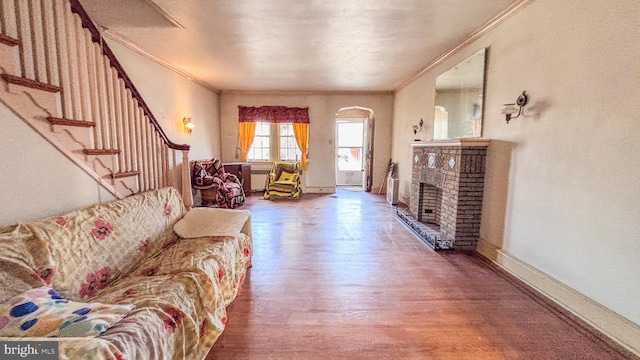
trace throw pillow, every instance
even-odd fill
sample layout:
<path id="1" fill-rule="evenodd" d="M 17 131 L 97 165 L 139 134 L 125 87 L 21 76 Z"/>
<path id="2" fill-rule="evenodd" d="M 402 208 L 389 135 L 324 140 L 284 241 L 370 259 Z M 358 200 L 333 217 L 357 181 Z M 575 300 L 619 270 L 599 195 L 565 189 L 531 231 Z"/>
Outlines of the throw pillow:
<path id="1" fill-rule="evenodd" d="M 128 314 L 136 306 L 132 305 L 117 305 L 98 303 L 85 303 L 72 301 L 64 299 L 54 290 L 47 285 L 29 290 L 10 299 L 0 305 L 0 336 L 11 337 L 94 337 L 99 335 Z"/>
<path id="2" fill-rule="evenodd" d="M 295 176 L 295 174 L 284 171 L 282 171 L 277 181 L 285 181 L 290 182 L 294 180 Z"/>
<path id="3" fill-rule="evenodd" d="M 186 215 L 175 224 L 173 228 L 175 233 L 182 238 L 193 238 L 217 236 L 237 236 L 241 231 L 246 222 L 250 217 L 250 212 L 247 210 L 234 210 L 214 208 L 207 208 L 197 207 L 191 209 Z"/>

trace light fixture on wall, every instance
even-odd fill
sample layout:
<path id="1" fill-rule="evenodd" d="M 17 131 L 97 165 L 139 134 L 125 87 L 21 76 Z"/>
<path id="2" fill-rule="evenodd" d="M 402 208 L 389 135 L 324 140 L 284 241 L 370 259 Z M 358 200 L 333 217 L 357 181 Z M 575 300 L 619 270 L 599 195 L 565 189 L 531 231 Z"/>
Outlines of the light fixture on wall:
<path id="1" fill-rule="evenodd" d="M 195 125 L 190 117 L 186 117 L 184 118 L 183 119 L 183 125 L 185 133 L 191 133 L 193 128 L 195 127 Z"/>
<path id="2" fill-rule="evenodd" d="M 506 115 L 506 119 L 507 125 L 510 120 L 519 117 L 522 113 L 523 107 L 527 104 L 528 100 L 528 96 L 526 94 L 524 90 L 521 95 L 517 97 L 516 103 L 512 103 L 504 104 L 499 113 Z M 512 115 L 517 113 L 516 117 Z"/>
<path id="3" fill-rule="evenodd" d="M 414 125 L 411 127 L 414 133 L 415 136 L 417 133 L 422 131 L 424 123 L 422 118 L 421 118 L 418 124 Z"/>

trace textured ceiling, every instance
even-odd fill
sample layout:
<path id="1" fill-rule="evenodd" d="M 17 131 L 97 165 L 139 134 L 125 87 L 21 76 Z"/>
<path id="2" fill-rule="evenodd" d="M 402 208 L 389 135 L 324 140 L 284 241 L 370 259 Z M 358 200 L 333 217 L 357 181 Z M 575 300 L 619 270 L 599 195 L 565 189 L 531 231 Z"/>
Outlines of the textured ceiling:
<path id="1" fill-rule="evenodd" d="M 270 91 L 392 91 L 512 4 L 514 0 L 218 0 L 80 0 L 95 22 L 153 56 L 207 83 L 210 87 L 225 90 Z"/>

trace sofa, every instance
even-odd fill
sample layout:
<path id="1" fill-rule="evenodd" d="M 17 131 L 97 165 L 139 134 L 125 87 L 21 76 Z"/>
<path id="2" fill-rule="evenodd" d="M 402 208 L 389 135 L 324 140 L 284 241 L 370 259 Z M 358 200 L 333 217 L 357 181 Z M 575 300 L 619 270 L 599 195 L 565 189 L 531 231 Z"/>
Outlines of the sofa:
<path id="1" fill-rule="evenodd" d="M 203 359 L 224 329 L 227 320 L 226 307 L 236 298 L 251 262 L 252 246 L 250 213 L 246 210 L 195 208 L 187 212 L 180 196 L 174 188 L 164 188 L 143 193 L 109 203 L 103 203 L 44 220 L 18 224 L 0 229 L 0 341 L 56 341 L 61 359 Z"/>

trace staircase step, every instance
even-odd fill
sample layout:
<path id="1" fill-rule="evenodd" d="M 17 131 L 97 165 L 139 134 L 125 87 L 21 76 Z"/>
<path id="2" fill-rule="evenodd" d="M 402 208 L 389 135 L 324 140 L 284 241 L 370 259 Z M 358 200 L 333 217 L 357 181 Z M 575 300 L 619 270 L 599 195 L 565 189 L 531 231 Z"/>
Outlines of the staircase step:
<path id="1" fill-rule="evenodd" d="M 80 127 L 93 127 L 96 125 L 95 122 L 86 121 L 78 120 L 74 120 L 62 118 L 51 117 L 47 117 L 47 120 L 53 125 L 62 125 Z"/>
<path id="2" fill-rule="evenodd" d="M 41 90 L 53 93 L 61 92 L 61 88 L 57 86 L 40 82 L 38 81 L 25 78 L 17 76 L 6 74 L 1 74 L 0 76 L 5 82 Z"/>
<path id="3" fill-rule="evenodd" d="M 0 43 L 10 46 L 15 46 L 20 45 L 21 42 L 20 41 L 5 34 L 1 33 L 0 34 Z"/>
<path id="4" fill-rule="evenodd" d="M 120 153 L 121 151 L 117 149 L 85 149 L 84 148 L 83 153 L 87 155 L 116 155 Z"/>
<path id="5" fill-rule="evenodd" d="M 128 172 L 124 172 L 114 173 L 106 177 L 111 178 L 116 178 L 116 179 L 128 177 L 138 176 L 141 173 L 138 171 L 130 171 Z"/>

